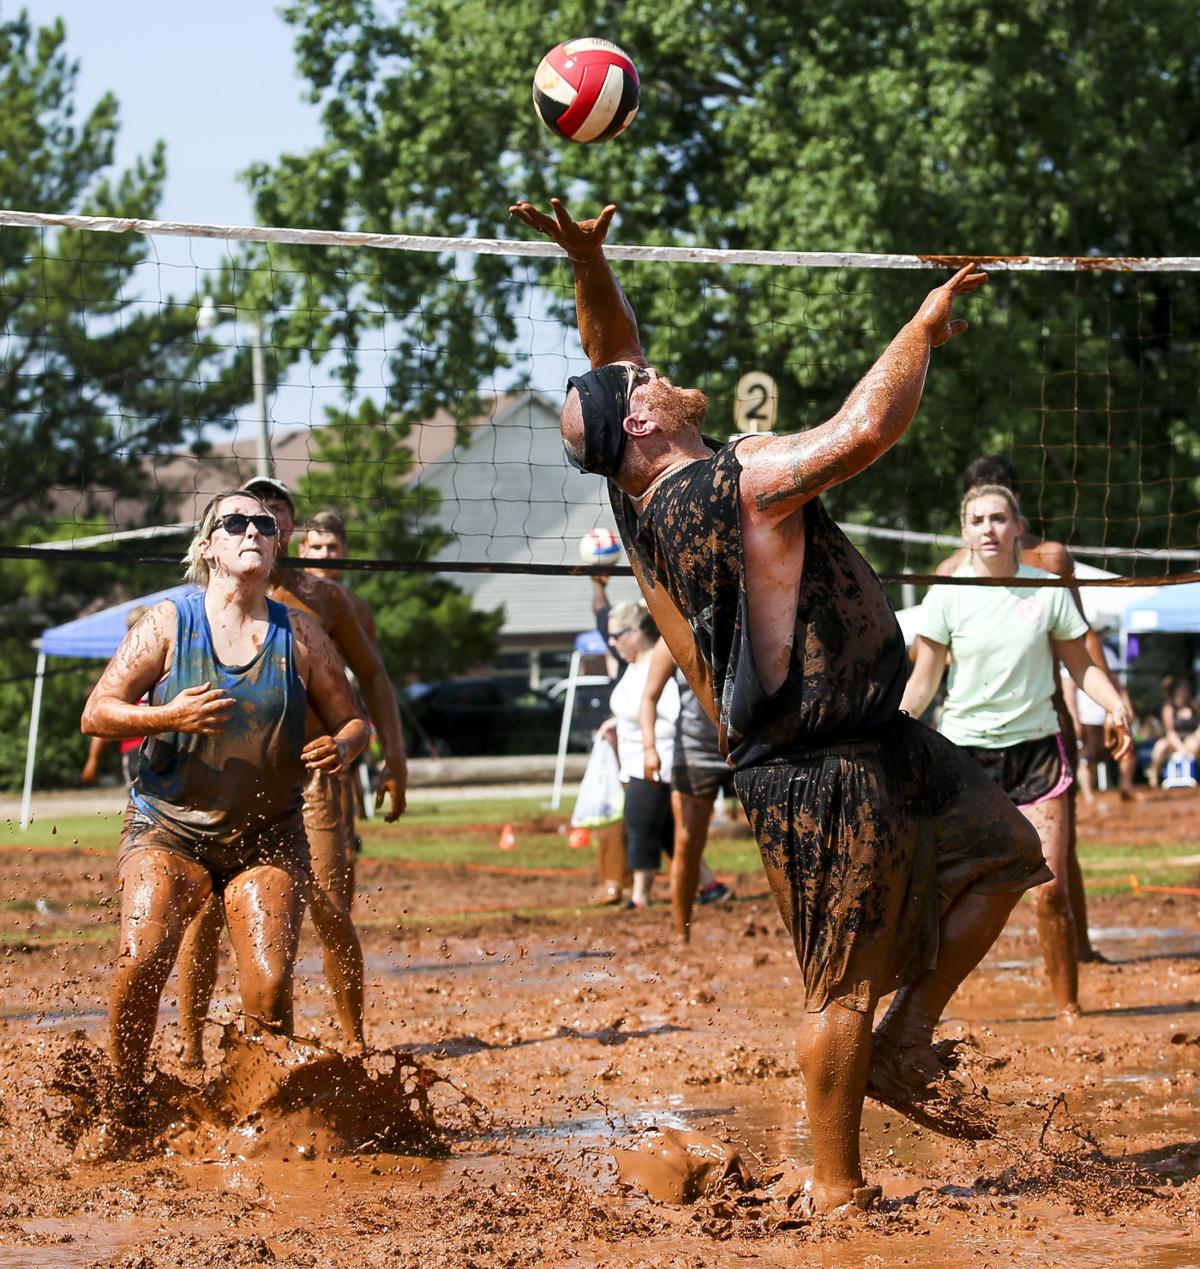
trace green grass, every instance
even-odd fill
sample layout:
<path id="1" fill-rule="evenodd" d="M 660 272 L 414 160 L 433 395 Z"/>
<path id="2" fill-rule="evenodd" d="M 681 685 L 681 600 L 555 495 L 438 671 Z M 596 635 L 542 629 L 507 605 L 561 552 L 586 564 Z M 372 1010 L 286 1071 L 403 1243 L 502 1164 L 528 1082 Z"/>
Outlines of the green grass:
<path id="1" fill-rule="evenodd" d="M 541 798 L 430 800 L 416 793 L 405 817 L 390 826 L 377 819 L 359 824 L 368 858 L 401 858 L 429 864 L 497 865 L 511 868 L 562 869 L 592 868 L 595 850 L 571 850 L 565 833 L 521 827 L 532 822 L 544 825 L 566 823 L 570 809 L 569 799 L 558 812 L 550 812 Z M 1172 862 L 1200 853 L 1200 846 L 1178 843 L 1103 845 L 1085 840 L 1080 843 L 1080 858 L 1086 880 L 1100 888 L 1126 888 L 1131 873 L 1144 882 L 1163 885 L 1197 885 L 1200 864 Z M 120 813 L 39 818 L 22 834 L 15 819 L 0 824 L 0 847 L 40 849 L 75 848 L 116 853 L 120 826 Z M 752 873 L 760 868 L 757 849 L 751 839 L 714 837 L 706 857 L 717 872 Z M 517 849 L 507 852 L 496 849 L 500 831 L 505 823 L 517 825 Z"/>
<path id="2" fill-rule="evenodd" d="M 116 852 L 122 817 L 120 813 L 97 813 L 89 816 L 57 816 L 44 818 L 36 817 L 27 830 L 22 832 L 16 819 L 0 823 L 0 848 L 25 847 L 32 849 L 77 848 Z"/>

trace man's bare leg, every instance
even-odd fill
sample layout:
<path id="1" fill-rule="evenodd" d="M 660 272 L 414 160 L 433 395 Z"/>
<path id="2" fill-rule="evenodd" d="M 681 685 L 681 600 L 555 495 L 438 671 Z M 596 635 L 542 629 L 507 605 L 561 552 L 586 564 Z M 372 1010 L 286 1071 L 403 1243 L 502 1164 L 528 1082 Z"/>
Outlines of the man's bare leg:
<path id="1" fill-rule="evenodd" d="M 349 912 L 342 910 L 319 884 L 310 884 L 308 896 L 312 920 L 323 947 L 325 976 L 330 986 L 340 1027 L 347 1045 L 361 1051 L 365 1046 L 364 1013 L 364 961 L 360 942 Z"/>
<path id="2" fill-rule="evenodd" d="M 674 847 L 670 876 L 673 923 L 676 934 L 685 942 L 690 940 L 690 927 L 699 884 L 702 860 L 713 810 L 712 802 L 673 790 L 671 796 L 675 826 Z"/>
<path id="3" fill-rule="evenodd" d="M 832 1002 L 820 1013 L 806 1013 L 797 1050 L 804 1080 L 814 1159 L 812 1193 L 817 1211 L 827 1211 L 853 1201 L 856 1191 L 864 1185 L 859 1148 L 861 1117 L 872 1051 L 871 1024 L 873 1011 L 857 1012 Z"/>
<path id="4" fill-rule="evenodd" d="M 291 1035 L 293 1028 L 293 972 L 305 899 L 306 881 L 297 874 L 273 865 L 262 865 L 239 874 L 225 888 L 224 905 L 237 965 L 247 1034 L 265 1030 Z"/>
<path id="5" fill-rule="evenodd" d="M 315 887 L 310 887 L 308 896 L 313 924 L 322 946 L 323 966 L 345 1042 L 351 1047 L 365 1047 L 363 978 L 364 974 L 362 949 L 350 915 L 353 898 L 353 821 L 349 787 L 340 775 L 329 776 L 319 772 L 306 790 L 305 820 Z"/>
<path id="6" fill-rule="evenodd" d="M 928 1050 L 936 1062 L 931 1047 L 933 1030 L 950 999 L 966 977 L 979 963 L 1001 933 L 1020 895 L 967 892 L 950 905 L 940 924 L 939 949 L 936 966 L 913 985 L 899 989 L 876 1031 L 876 1042 L 894 1049 Z"/>
<path id="7" fill-rule="evenodd" d="M 215 895 L 211 895 L 187 928 L 179 954 L 179 1025 L 181 1041 L 181 1064 L 188 1068 L 201 1068 L 204 1064 L 203 1044 L 204 1029 L 216 984 L 220 935 L 225 921 L 223 907 Z"/>
<path id="8" fill-rule="evenodd" d="M 186 925 L 211 893 L 211 877 L 202 864 L 165 850 L 144 849 L 130 856 L 121 868 L 121 940 L 110 1004 L 110 1042 L 119 1102 L 132 1108 L 144 1095 L 144 1072 L 156 1025 L 161 994 L 175 960 Z"/>
<path id="9" fill-rule="evenodd" d="M 1054 879 L 1036 887 L 1033 893 L 1039 942 L 1045 961 L 1057 1012 L 1062 1020 L 1071 1020 L 1078 1016 L 1078 963 L 1075 925 L 1069 888 L 1070 856 L 1065 795 L 1022 809 L 1025 816 L 1038 831 L 1046 861 L 1055 875 Z"/>

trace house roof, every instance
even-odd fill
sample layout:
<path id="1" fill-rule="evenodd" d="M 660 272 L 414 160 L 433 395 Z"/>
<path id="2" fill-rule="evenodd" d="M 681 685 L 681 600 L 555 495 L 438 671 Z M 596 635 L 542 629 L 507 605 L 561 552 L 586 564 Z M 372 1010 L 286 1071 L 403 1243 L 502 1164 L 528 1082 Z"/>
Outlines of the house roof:
<path id="1" fill-rule="evenodd" d="M 574 470 L 564 460 L 558 426 L 558 404 L 527 390 L 493 397 L 486 414 L 470 422 L 461 434 L 445 410 L 412 427 L 402 442 L 411 455 L 406 478 L 441 495 L 430 519 L 457 536 L 434 558 L 447 562 L 577 564 L 580 537 L 595 527 L 614 528 L 603 482 Z M 481 611 L 505 606 L 505 641 L 567 640 L 593 625 L 590 581 L 582 577 L 450 573 L 446 575 L 468 593 Z M 213 445 L 205 455 L 178 453 L 145 459 L 147 476 L 163 490 L 163 520 L 197 520 L 208 500 L 221 489 L 235 488 L 256 472 L 257 439 L 244 434 Z M 118 530 L 139 524 L 146 511 L 142 502 L 116 498 L 109 490 L 53 490 L 51 518 L 69 522 L 82 519 L 89 503 L 91 527 L 101 517 Z M 312 468 L 332 465 L 316 457 L 319 439 L 315 429 L 299 427 L 274 432 L 272 445 L 275 475 L 293 489 Z M 617 578 L 608 589 L 612 602 L 638 597 L 632 578 Z"/>
<path id="2" fill-rule="evenodd" d="M 441 495 L 435 518 L 457 537 L 434 558 L 444 562 L 479 561 L 510 564 L 577 564 L 579 540 L 592 528 L 615 528 L 604 482 L 571 468 L 565 461 L 559 430 L 558 405 L 535 393 L 522 393 L 496 410 L 488 422 L 422 469 L 416 481 Z M 537 638 L 570 638 L 593 625 L 591 581 L 583 577 L 498 574 L 450 574 L 480 609 L 506 608 L 503 635 L 508 643 Z M 615 578 L 608 589 L 612 603 L 639 597 L 633 578 Z"/>

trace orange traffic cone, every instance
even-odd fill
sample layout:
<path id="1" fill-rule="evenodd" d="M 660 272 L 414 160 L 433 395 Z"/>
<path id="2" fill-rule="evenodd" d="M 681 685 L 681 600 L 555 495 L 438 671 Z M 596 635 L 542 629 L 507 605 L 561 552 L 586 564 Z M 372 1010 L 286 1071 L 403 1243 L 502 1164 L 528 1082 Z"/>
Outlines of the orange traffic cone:
<path id="1" fill-rule="evenodd" d="M 571 849 L 585 849 L 591 846 L 591 829 L 585 826 L 572 829 L 568 838 L 568 844 Z"/>
<path id="2" fill-rule="evenodd" d="M 498 849 L 503 850 L 510 850 L 515 849 L 517 844 L 514 830 L 512 824 L 505 824 L 502 829 L 498 843 Z"/>

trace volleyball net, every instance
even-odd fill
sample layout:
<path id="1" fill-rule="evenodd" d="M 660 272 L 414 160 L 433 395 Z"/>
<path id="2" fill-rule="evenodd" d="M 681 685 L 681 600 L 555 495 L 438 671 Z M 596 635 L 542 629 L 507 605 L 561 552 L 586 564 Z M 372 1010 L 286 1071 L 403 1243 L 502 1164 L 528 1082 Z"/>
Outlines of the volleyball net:
<path id="1" fill-rule="evenodd" d="M 567 376 L 585 365 L 574 330 L 572 273 L 559 250 L 545 241 L 458 239 L 213 226 L 0 212 L 0 376 L 7 442 L 0 458 L 0 556 L 60 562 L 131 560 L 151 569 L 177 565 L 180 543 L 210 495 L 267 470 L 294 492 L 299 517 L 333 508 L 348 522 L 358 570 L 578 574 L 580 537 L 612 523 L 602 482 L 572 470 L 563 459 L 556 420 Z M 962 469 L 981 454 L 1006 456 L 1020 474 L 1022 507 L 1033 531 L 1068 544 L 1079 561 L 1140 584 L 1192 577 L 1200 559 L 1200 436 L 1192 418 L 1200 395 L 1200 261 L 1188 259 L 985 259 L 992 284 L 959 306 L 972 329 L 935 354 L 920 414 L 905 439 L 868 471 L 827 495 L 828 506 L 879 571 L 895 581 L 920 581 L 958 544 Z M 929 290 L 962 261 L 952 258 L 710 250 L 613 242 L 608 253 L 637 313 L 651 363 L 711 397 L 707 431 L 720 438 L 744 430 L 800 431 L 827 419 Z"/>

